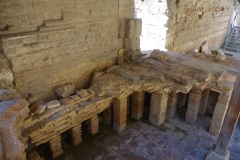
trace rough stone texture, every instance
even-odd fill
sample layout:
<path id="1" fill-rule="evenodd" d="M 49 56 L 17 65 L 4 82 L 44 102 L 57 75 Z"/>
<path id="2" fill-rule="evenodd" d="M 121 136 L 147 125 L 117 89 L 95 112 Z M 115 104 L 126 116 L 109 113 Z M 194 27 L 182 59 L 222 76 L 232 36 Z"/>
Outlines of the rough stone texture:
<path id="1" fill-rule="evenodd" d="M 153 50 L 150 56 L 151 57 L 158 60 L 162 62 L 164 62 L 168 60 L 168 53 L 165 52 L 158 49 L 154 49 L 156 50 Z"/>
<path id="2" fill-rule="evenodd" d="M 216 61 L 219 62 L 226 60 L 226 56 L 224 55 L 217 55 L 215 58 Z"/>
<path id="3" fill-rule="evenodd" d="M 46 105 L 39 105 L 37 109 L 36 109 L 34 113 L 36 114 L 40 114 L 43 113 L 46 108 Z"/>
<path id="4" fill-rule="evenodd" d="M 1 36 L 1 45 L 4 56 L 9 60 L 15 81 L 16 89 L 23 97 L 28 99 L 31 103 L 41 99 L 48 101 L 52 99 L 57 98 L 54 92 L 55 87 L 69 83 L 74 83 L 77 89 L 86 88 L 90 83 L 90 79 L 94 71 L 104 69 L 114 64 L 117 56 L 118 49 L 123 47 L 123 39 L 118 39 L 118 17 L 120 13 L 118 11 L 118 0 L 98 1 L 79 1 L 75 0 L 71 1 L 44 1 L 38 0 L 33 2 L 25 1 L 14 2 L 10 1 L 1 2 L 1 12 L 0 14 L 2 27 L 1 28 L 0 35 L 14 33 L 7 36 Z M 126 6 L 127 10 L 134 10 Z M 125 18 L 134 18 L 133 17 L 123 17 Z M 126 12 L 121 14 L 127 14 Z"/>
<path id="5" fill-rule="evenodd" d="M 195 49 L 199 49 L 202 44 L 206 41 L 208 41 L 208 46 L 209 50 L 212 50 L 220 48 L 224 40 L 228 26 L 228 22 L 230 18 L 230 14 L 232 5 L 232 1 L 226 0 L 219 0 L 216 4 L 214 0 L 205 0 L 201 1 L 195 0 L 188 0 L 184 1 L 174 0 L 172 1 L 168 1 L 168 8 L 169 12 L 167 14 L 169 18 L 168 27 L 166 47 L 168 50 L 178 52 L 187 52 L 191 51 Z"/>
<path id="6" fill-rule="evenodd" d="M 0 159 L 5 160 L 24 160 L 26 159 L 26 155 L 25 150 L 27 148 L 27 144 L 26 143 L 22 141 L 23 121 L 25 117 L 27 117 L 29 111 L 28 108 L 29 103 L 24 99 L 17 99 L 15 100 L 0 102 L 0 130 L 1 134 L 0 141 Z"/>
<path id="7" fill-rule="evenodd" d="M 55 88 L 55 91 L 59 97 L 63 97 L 64 98 L 68 97 L 73 94 L 75 93 L 75 86 L 72 82 L 71 84 L 66 84 Z"/>
<path id="8" fill-rule="evenodd" d="M 16 90 L 10 89 L 1 89 L 0 87 L 0 102 L 4 101 L 8 101 L 9 100 L 21 98 L 21 96 Z"/>
<path id="9" fill-rule="evenodd" d="M 145 0 L 143 1 L 139 0 L 135 0 L 135 18 L 141 18 L 143 21 L 143 33 L 141 37 L 141 49 L 146 50 L 158 48 L 163 50 L 166 49 L 170 51 L 178 52 L 182 53 L 191 51 L 195 49 L 199 49 L 203 43 L 207 41 L 209 50 L 212 50 L 220 48 L 224 40 L 228 26 L 228 21 L 233 18 L 232 1 L 226 0 L 221 0 L 217 3 L 213 0 L 205 0 L 201 1 L 195 0 L 188 0 L 184 1 L 174 0 L 170 1 L 164 0 Z"/>
<path id="10" fill-rule="evenodd" d="M 11 64 L 7 58 L 3 55 L 1 51 L 0 52 L 0 87 L 3 88 L 11 89 L 14 88 L 14 78 L 13 73 L 11 69 Z M 0 44 L 1 46 L 1 42 Z"/>
<path id="11" fill-rule="evenodd" d="M 35 111 L 39 106 L 44 104 L 44 101 L 40 100 L 40 101 L 35 102 L 30 105 L 29 108 L 30 111 Z"/>

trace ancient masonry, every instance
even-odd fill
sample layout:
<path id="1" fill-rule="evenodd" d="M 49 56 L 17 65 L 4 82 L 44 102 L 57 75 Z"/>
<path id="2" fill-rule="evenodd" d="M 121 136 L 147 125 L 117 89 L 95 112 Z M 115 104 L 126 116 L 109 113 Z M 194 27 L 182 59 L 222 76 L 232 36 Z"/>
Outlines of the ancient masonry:
<path id="1" fill-rule="evenodd" d="M 220 131 L 221 127 L 223 123 L 224 118 L 227 110 L 231 95 L 231 93 L 227 93 L 223 94 L 223 93 L 219 95 L 217 104 L 216 105 L 213 116 L 211 125 L 210 126 L 209 133 L 213 135 L 218 135 Z"/>
<path id="2" fill-rule="evenodd" d="M 131 110 L 131 116 L 136 119 L 137 119 L 137 120 L 141 118 L 143 114 L 144 103 L 144 99 L 145 93 L 143 92 L 134 92 L 132 95 Z"/>
<path id="3" fill-rule="evenodd" d="M 151 103 L 149 119 L 149 122 L 155 126 L 158 127 L 162 124 L 164 123 L 166 117 L 166 113 L 168 97 L 168 93 L 154 92 L 153 94 L 152 92 Z"/>
<path id="4" fill-rule="evenodd" d="M 176 92 L 171 92 L 169 95 L 167 106 L 166 116 L 170 118 L 174 116 L 176 112 L 177 108 L 178 93 Z"/>
<path id="5" fill-rule="evenodd" d="M 143 59 L 141 63 L 130 63 L 123 65 L 118 65 L 110 67 L 104 72 L 96 72 L 93 77 L 91 86 L 87 89 L 75 90 L 72 84 L 60 87 L 55 90 L 58 95 L 63 97 L 58 100 L 53 100 L 46 103 L 42 101 L 38 101 L 29 107 L 31 113 L 25 113 L 22 118 L 23 120 L 23 135 L 29 139 L 31 143 L 38 147 L 41 144 L 47 143 L 52 157 L 57 157 L 63 153 L 61 142 L 61 133 L 68 132 L 73 145 L 81 143 L 82 139 L 81 127 L 82 122 L 86 121 L 88 133 L 94 134 L 98 132 L 99 126 L 99 114 L 103 112 L 103 122 L 109 125 L 113 124 L 113 128 L 118 132 L 122 132 L 127 126 L 127 108 L 128 97 L 132 96 L 131 107 L 131 116 L 137 119 L 141 118 L 143 113 L 145 91 L 152 94 L 151 100 L 149 122 L 153 125 L 157 127 L 164 123 L 166 116 L 170 117 L 174 115 L 177 107 L 185 104 L 188 97 L 188 107 L 186 115 L 186 122 L 192 124 L 196 122 L 198 113 L 204 108 L 209 94 L 209 90 L 219 91 L 220 95 L 217 104 L 215 108 L 209 132 L 214 135 L 218 135 L 225 116 L 232 90 L 233 85 L 235 81 L 237 70 L 230 67 L 234 59 L 228 58 L 227 62 L 232 62 L 227 65 L 221 62 L 215 63 L 213 55 L 207 58 L 212 62 L 205 62 L 191 55 L 181 55 L 174 53 L 168 52 L 168 60 L 164 62 L 161 61 L 161 56 L 166 57 L 166 53 L 157 56 L 160 60 L 148 57 Z M 194 69 L 195 63 L 202 64 L 202 68 Z M 9 136 L 5 130 L 1 130 L 4 136 Z M 214 73 L 218 73 L 214 79 L 210 78 Z M 24 103 L 23 108 L 27 109 L 28 103 Z M 217 68 L 221 63 L 222 71 Z M 24 157 L 24 148 L 21 153 Z M 13 104 L 9 102 L 10 109 Z M 174 68 L 180 68 L 176 72 Z M 176 79 L 182 79 L 178 82 Z"/>
<path id="6" fill-rule="evenodd" d="M 121 132 L 122 131 L 126 128 L 127 114 L 127 97 L 125 96 L 121 96 L 123 97 L 115 98 L 113 101 L 113 127 L 117 132 Z"/>
<path id="7" fill-rule="evenodd" d="M 202 97 L 200 103 L 200 107 L 198 113 L 199 115 L 204 116 L 204 114 L 205 114 L 208 102 L 209 96 L 211 90 L 207 88 L 208 89 L 204 89 L 204 91 L 202 93 Z"/>
<path id="8" fill-rule="evenodd" d="M 202 91 L 200 89 L 196 88 L 192 88 L 192 89 L 189 94 L 188 111 L 187 109 L 186 118 L 186 122 L 191 123 L 189 124 L 194 124 L 197 120 L 197 115 L 199 110 L 200 102 L 200 101 L 202 97 Z"/>

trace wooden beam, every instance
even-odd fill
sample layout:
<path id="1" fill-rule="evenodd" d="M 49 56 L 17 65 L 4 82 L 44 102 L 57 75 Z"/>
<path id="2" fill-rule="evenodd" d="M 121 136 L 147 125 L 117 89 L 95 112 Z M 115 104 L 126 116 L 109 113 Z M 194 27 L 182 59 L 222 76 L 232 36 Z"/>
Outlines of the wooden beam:
<path id="1" fill-rule="evenodd" d="M 223 124 L 217 142 L 215 149 L 215 152 L 223 156 L 224 156 L 227 154 L 230 141 L 235 128 L 238 121 L 240 110 L 240 66 L 239 64 L 238 69 L 239 71 L 237 77 L 234 87 L 233 91 L 228 108 Z"/>

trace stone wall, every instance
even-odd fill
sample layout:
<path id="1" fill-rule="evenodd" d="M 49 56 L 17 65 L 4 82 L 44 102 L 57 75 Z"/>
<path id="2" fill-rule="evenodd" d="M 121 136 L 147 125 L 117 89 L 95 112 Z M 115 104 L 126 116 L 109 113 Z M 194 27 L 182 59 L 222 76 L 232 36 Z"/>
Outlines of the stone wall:
<path id="1" fill-rule="evenodd" d="M 232 0 L 221 0 L 217 1 L 211 0 L 212 1 L 206 0 L 201 1 L 195 0 L 135 0 L 135 18 L 141 18 L 143 22 L 143 31 L 141 37 L 141 49 L 144 50 L 159 49 L 172 51 L 177 52 L 188 52 L 197 49 L 206 41 L 208 41 L 208 46 L 210 50 L 219 49 L 223 43 L 226 33 L 229 21 L 233 15 L 232 9 L 233 7 Z"/>
<path id="2" fill-rule="evenodd" d="M 41 99 L 46 100 L 50 100 L 56 97 L 53 90 L 56 86 L 71 82 L 74 83 L 77 89 L 88 87 L 93 72 L 97 70 L 101 70 L 116 63 L 117 54 L 119 49 L 123 47 L 123 39 L 118 38 L 118 24 L 119 18 L 124 19 L 125 17 L 130 18 L 128 10 L 134 10 L 123 2 L 120 9 L 118 0 L 102 0 L 98 1 L 92 0 L 79 1 L 75 0 L 67 1 L 60 0 L 56 1 L 44 1 L 39 0 L 35 1 L 1 1 L 1 9 L 0 13 L 1 21 L 1 43 L 4 56 L 10 61 L 15 80 L 15 84 L 17 91 L 31 102 Z"/>
<path id="3" fill-rule="evenodd" d="M 208 41 L 208 46 L 210 50 L 212 50 L 220 48 L 224 40 L 230 15 L 232 4 L 232 0 L 217 0 L 219 1 L 211 0 L 204 0 L 200 1 L 196 0 L 174 0 L 168 1 L 169 17 L 168 28 L 169 28 L 167 37 L 166 48 L 169 50 L 177 52 L 186 52 L 190 51 L 194 49 L 199 49 L 202 44 L 206 41 Z"/>

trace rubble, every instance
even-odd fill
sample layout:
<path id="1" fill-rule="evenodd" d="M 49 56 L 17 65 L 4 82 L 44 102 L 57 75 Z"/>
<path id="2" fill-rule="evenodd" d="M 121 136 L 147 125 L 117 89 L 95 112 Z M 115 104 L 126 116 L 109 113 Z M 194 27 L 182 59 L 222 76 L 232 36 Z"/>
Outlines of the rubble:
<path id="1" fill-rule="evenodd" d="M 30 111 L 34 111 L 41 105 L 45 104 L 46 103 L 42 100 L 35 102 L 34 103 L 30 105 L 29 109 Z"/>
<path id="2" fill-rule="evenodd" d="M 226 60 L 226 56 L 224 55 L 217 55 L 215 58 L 215 59 L 217 62 L 221 62 L 225 60 Z"/>
<path id="3" fill-rule="evenodd" d="M 158 60 L 162 62 L 164 62 L 168 60 L 168 53 L 165 52 L 158 49 L 154 49 L 151 53 L 150 57 L 151 57 Z"/>
<path id="4" fill-rule="evenodd" d="M 41 105 L 43 104 L 39 105 L 37 109 L 36 109 L 34 113 L 36 114 L 40 114 L 43 113 L 46 108 L 46 105 Z"/>
<path id="5" fill-rule="evenodd" d="M 68 84 L 66 84 L 55 88 L 55 91 L 59 97 L 66 98 L 75 93 L 75 85 L 72 83 Z"/>
<path id="6" fill-rule="evenodd" d="M 60 106 L 60 102 L 57 100 L 53 100 L 51 101 L 46 103 L 46 105 L 48 109 L 58 107 Z"/>

